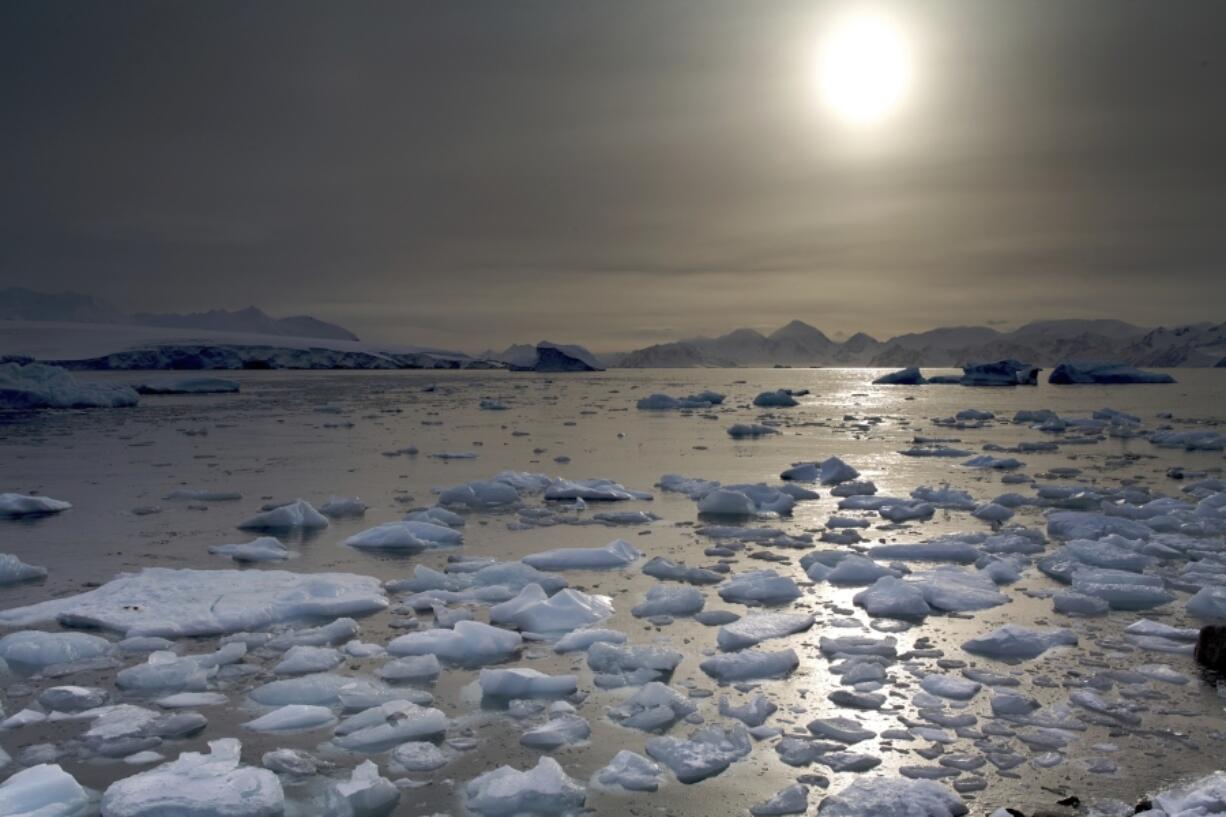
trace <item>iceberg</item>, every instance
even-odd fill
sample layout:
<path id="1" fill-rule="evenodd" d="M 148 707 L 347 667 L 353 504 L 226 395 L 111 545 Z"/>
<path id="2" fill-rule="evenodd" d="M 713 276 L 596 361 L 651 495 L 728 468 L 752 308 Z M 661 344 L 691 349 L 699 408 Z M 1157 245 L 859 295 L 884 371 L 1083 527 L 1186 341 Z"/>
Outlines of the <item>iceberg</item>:
<path id="1" fill-rule="evenodd" d="M 459 621 L 450 629 L 436 629 L 399 636 L 388 644 L 388 652 L 394 655 L 421 655 L 433 652 L 440 660 L 466 666 L 476 666 L 505 660 L 518 651 L 522 643 L 522 638 L 519 633 L 475 621 Z"/>
<path id="2" fill-rule="evenodd" d="M 279 817 L 284 811 L 284 795 L 278 777 L 271 771 L 241 765 L 239 740 L 229 738 L 209 742 L 210 753 L 185 752 L 176 760 L 111 784 L 104 793 L 101 803 L 102 817 L 155 817 L 172 814 L 182 817 Z"/>
<path id="3" fill-rule="evenodd" d="M 1013 624 L 1007 624 L 987 634 L 971 639 L 963 643 L 963 649 L 973 654 L 1000 659 L 1034 659 L 1052 647 L 1074 645 L 1078 643 L 1077 636 L 1069 629 L 1040 630 L 1032 629 Z"/>
<path id="4" fill-rule="evenodd" d="M 44 578 L 49 574 L 45 567 L 27 564 L 14 554 L 0 553 L 0 586 L 36 580 Z"/>
<path id="5" fill-rule="evenodd" d="M 514 599 L 490 607 L 490 622 L 513 625 L 523 631 L 539 633 L 557 633 L 566 632 L 601 621 L 613 613 L 613 605 L 607 596 L 591 595 L 569 588 L 561 590 L 549 597 L 539 584 L 528 584 Z"/>
<path id="6" fill-rule="evenodd" d="M 399 521 L 385 523 L 366 530 L 347 538 L 344 542 L 348 546 L 365 549 L 398 550 L 415 551 L 458 546 L 462 544 L 464 534 L 449 527 L 428 522 L 416 521 Z"/>
<path id="7" fill-rule="evenodd" d="M 468 782 L 464 787 L 465 804 L 469 810 L 483 817 L 507 817 L 527 813 L 548 817 L 559 817 L 580 810 L 586 799 L 585 789 L 566 774 L 555 760 L 549 757 L 542 757 L 533 769 L 520 771 L 508 766 L 503 766 L 481 775 Z"/>
<path id="8" fill-rule="evenodd" d="M 695 732 L 687 739 L 672 737 L 654 737 L 647 740 L 645 749 L 650 757 L 670 768 L 680 782 L 689 784 L 698 782 L 723 772 L 732 763 L 749 754 L 752 748 L 749 735 L 743 726 L 738 725 L 728 729 L 717 727 L 708 727 Z"/>
<path id="9" fill-rule="evenodd" d="M 79 381 L 64 368 L 32 362 L 27 363 L 9 362 L 0 364 L 0 409 L 77 408 L 111 408 L 136 406 L 139 399 L 137 392 L 129 386 Z"/>
<path id="10" fill-rule="evenodd" d="M 1163 373 L 1147 372 L 1119 362 L 1065 362 L 1060 364 L 1050 373 L 1048 382 L 1054 384 L 1169 384 L 1177 382 L 1171 375 Z"/>
<path id="11" fill-rule="evenodd" d="M 57 764 L 39 764 L 16 772 L 0 785 L 0 817 L 79 817 L 90 812 L 91 798 L 83 787 Z"/>
<path id="12" fill-rule="evenodd" d="M 625 567 L 644 555 L 626 540 L 617 539 L 602 548 L 564 548 L 536 553 L 523 557 L 522 562 L 539 570 L 596 569 L 603 569 Z"/>
<path id="13" fill-rule="evenodd" d="M 240 530 L 316 530 L 328 527 L 328 519 L 317 511 L 311 504 L 301 499 L 263 512 L 245 521 L 238 526 Z"/>
<path id="14" fill-rule="evenodd" d="M 162 636 L 171 638 L 223 634 L 255 630 L 281 623 L 371 614 L 387 607 L 388 602 L 377 579 L 345 573 L 302 574 L 273 570 L 247 571 L 146 568 L 137 573 L 122 574 L 96 589 L 81 594 L 49 600 L 29 606 L 0 611 L 0 624 L 11 627 L 53 622 L 68 626 L 98 627 L 130 636 Z"/>

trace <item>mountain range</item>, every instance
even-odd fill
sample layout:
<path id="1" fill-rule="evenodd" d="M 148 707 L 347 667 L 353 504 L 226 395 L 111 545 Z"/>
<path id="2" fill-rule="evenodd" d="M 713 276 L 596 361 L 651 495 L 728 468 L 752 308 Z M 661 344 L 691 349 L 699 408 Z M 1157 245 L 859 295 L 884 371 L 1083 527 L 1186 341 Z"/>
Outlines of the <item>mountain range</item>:
<path id="1" fill-rule="evenodd" d="M 1226 362 L 1226 324 L 1197 324 L 1168 328 L 1148 329 L 1113 319 L 1037 321 L 1005 333 L 987 326 L 942 327 L 918 333 L 903 334 L 884 342 L 861 332 L 839 343 L 809 324 L 795 320 L 767 335 L 753 329 L 739 329 L 714 338 L 702 337 L 651 346 L 620 355 L 605 355 L 609 365 L 630 368 L 669 368 L 751 366 L 782 366 L 957 367 L 969 362 L 1014 358 L 1046 367 L 1070 360 L 1110 360 L 1144 367 L 1213 366 Z"/>
<path id="2" fill-rule="evenodd" d="M 116 324 L 308 338 L 354 341 L 360 340 L 356 335 L 343 327 L 308 316 L 272 317 L 254 305 L 237 311 L 217 310 L 195 313 L 144 313 L 128 314 L 103 300 L 76 292 L 46 293 L 19 287 L 0 288 L 0 320 Z"/>

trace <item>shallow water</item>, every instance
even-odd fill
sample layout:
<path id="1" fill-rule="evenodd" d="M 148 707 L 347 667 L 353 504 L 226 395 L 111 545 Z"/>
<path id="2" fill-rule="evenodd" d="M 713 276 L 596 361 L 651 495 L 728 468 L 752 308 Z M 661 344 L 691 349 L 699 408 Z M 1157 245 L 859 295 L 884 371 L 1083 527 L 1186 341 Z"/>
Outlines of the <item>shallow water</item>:
<path id="1" fill-rule="evenodd" d="M 0 549 L 51 570 L 45 583 L 0 588 L 0 609 L 82 591 L 120 572 L 146 566 L 230 568 L 234 563 L 208 554 L 208 546 L 255 538 L 234 528 L 267 501 L 303 497 L 319 506 L 330 495 L 359 496 L 371 506 L 363 519 L 334 521 L 323 533 L 292 544 L 302 555 L 283 566 L 294 571 L 347 571 L 391 579 L 407 577 L 416 563 L 441 568 L 452 551 L 407 555 L 360 552 L 339 543 L 353 533 L 433 502 L 432 490 L 514 469 L 578 478 L 603 477 L 656 494 L 653 502 L 617 503 L 615 510 L 648 509 L 664 518 L 649 527 L 565 526 L 510 531 L 506 514 L 469 515 L 462 554 L 510 559 L 553 547 L 596 547 L 621 536 L 651 556 L 707 565 L 693 500 L 652 488 L 666 472 L 736 483 L 775 481 L 795 461 L 843 457 L 885 494 L 906 496 L 914 487 L 948 482 L 982 500 L 1027 486 L 1001 485 L 999 473 L 967 469 L 957 459 L 901 457 L 915 434 L 959 439 L 961 449 L 1054 438 L 1006 421 L 1019 409 L 1051 409 L 1063 416 L 1083 416 L 1105 406 L 1135 414 L 1148 426 L 1220 427 L 1225 416 L 1226 370 L 1178 370 L 1172 386 L 1048 386 L 1001 389 L 872 386 L 869 370 L 623 370 L 597 374 L 548 376 L 499 372 L 241 372 L 239 395 L 144 397 L 139 409 L 0 414 L 1 490 L 42 493 L 73 502 L 72 511 L 31 521 L 0 521 Z M 980 768 L 989 788 L 967 798 L 976 813 L 1002 805 L 1050 805 L 1065 794 L 1131 800 L 1167 782 L 1221 766 L 1225 702 L 1187 657 L 1133 650 L 1119 638 L 1123 627 L 1140 617 L 1197 627 L 1182 611 L 1187 595 L 1158 610 L 1081 620 L 1053 613 L 1050 601 L 1025 593 L 1061 587 L 1032 567 L 1007 590 L 1011 603 L 970 616 L 936 616 L 898 636 L 901 653 L 920 635 L 969 665 L 1020 674 L 1021 690 L 1046 702 L 1066 699 L 1067 688 L 1101 669 L 1165 662 L 1195 679 L 1184 687 L 1156 684 L 1168 698 L 1153 701 L 1140 729 L 1091 725 L 1067 750 L 1068 761 L 1052 770 Z M 402 796 L 397 815 L 463 812 L 457 793 L 465 781 L 502 763 L 529 768 L 541 754 L 517 744 L 523 725 L 482 706 L 472 670 L 448 670 L 430 690 L 456 725 L 449 736 L 472 735 L 479 744 Z M 819 766 L 796 770 L 779 762 L 770 738 L 721 775 L 688 787 L 666 775 L 657 794 L 615 795 L 589 790 L 588 806 L 602 814 L 736 815 Z M 820 582 L 790 606 L 818 617 L 811 632 L 765 643 L 768 649 L 796 648 L 802 666 L 788 678 L 755 685 L 781 708 L 767 723 L 798 733 L 814 717 L 846 713 L 825 699 L 837 683 L 817 649 L 818 636 L 860 633 L 830 625 L 846 615 L 869 622 L 850 599 L 860 588 L 835 588 Z M 659 640 L 687 654 L 670 683 L 715 692 L 695 701 L 709 723 L 722 723 L 716 705 L 721 694 L 739 702 L 744 692 L 718 686 L 697 667 L 715 648 L 715 630 L 685 619 L 657 628 L 629 613 L 654 581 L 637 569 L 621 572 L 566 571 L 572 587 L 611 595 L 618 612 L 604 625 L 628 632 L 632 644 Z M 1166 476 L 1168 468 L 1221 472 L 1223 453 L 1158 449 L 1143 439 L 1110 439 L 1022 456 L 1028 476 L 1063 467 L 1080 468 L 1079 480 L 1111 486 L 1125 481 L 1177 496 L 1181 483 Z M 584 782 L 622 747 L 641 752 L 647 734 L 613 725 L 603 713 L 627 693 L 595 689 L 581 653 L 558 657 L 546 646 L 528 645 L 520 662 L 546 672 L 577 672 L 587 698 L 578 709 L 594 728 L 589 744 L 552 753 L 572 777 Z M 1081 645 L 1013 666 L 963 654 L 960 642 L 1010 621 L 1067 626 L 1079 633 Z M 313 750 L 328 739 L 328 729 L 288 736 L 251 735 L 237 726 L 258 711 L 241 705 L 248 684 L 229 691 L 232 708 L 202 708 L 211 723 L 201 736 L 162 747 L 168 757 L 226 735 L 242 738 L 246 762 L 284 745 Z M 939 511 L 932 521 L 869 529 L 872 542 L 915 542 L 946 532 L 989 528 L 966 513 Z M 633 402 L 654 391 L 683 394 L 709 388 L 729 395 L 725 405 L 708 412 L 639 412 Z M 919 684 L 900 663 L 892 666 L 887 710 L 863 717 L 869 727 L 896 728 Z M 113 671 L 10 684 L 3 697 L 9 715 L 53 683 L 112 686 Z M 60 741 L 84 729 L 72 722 L 0 733 L 0 745 L 16 758 L 31 744 Z M 748 546 L 734 571 L 772 567 L 803 581 L 799 551 Z M 854 747 L 885 759 L 872 776 L 926 761 L 912 752 L 927 741 L 874 741 Z M 790 532 L 818 532 L 838 502 L 820 487 L 822 499 L 798 504 L 793 516 L 776 523 Z M 63 760 L 64 767 L 94 789 L 136 771 L 123 763 Z M 160 498 L 176 488 L 240 490 L 244 500 L 197 507 Z M 757 410 L 748 404 L 755 393 L 775 388 L 811 389 L 795 409 Z M 1001 420 L 980 429 L 945 429 L 930 422 L 965 408 L 992 410 Z M 782 422 L 780 436 L 734 441 L 724 431 L 733 422 L 757 422 L 767 414 Z M 383 643 L 401 633 L 387 612 L 362 620 L 361 640 Z M 1115 775 L 1089 774 L 1080 761 L 1108 756 L 1119 766 Z M 1022 507 L 1012 522 L 1042 528 L 1042 509 Z M 371 675 L 383 660 L 351 660 L 340 671 Z M 746 610 L 723 602 L 708 588 L 707 609 Z M 788 563 L 762 563 L 747 554 L 766 550 Z M 479 410 L 483 397 L 504 402 L 507 411 Z M 827 773 L 835 792 L 856 775 Z M 439 452 L 474 452 L 475 459 L 436 459 Z M 188 652 L 213 650 L 216 639 L 200 639 Z M 421 450 L 415 457 L 383 454 L 412 445 Z M 136 373 L 92 376 L 115 381 L 139 380 Z M 967 710 L 988 713 L 986 691 Z M 328 755 L 343 768 L 362 758 Z M 963 739 L 945 751 L 976 751 Z M 693 728 L 682 722 L 668 734 L 684 735 Z M 1091 748 L 1104 742 L 1119 746 L 1113 753 Z M 156 514 L 133 514 L 141 506 L 161 508 Z"/>

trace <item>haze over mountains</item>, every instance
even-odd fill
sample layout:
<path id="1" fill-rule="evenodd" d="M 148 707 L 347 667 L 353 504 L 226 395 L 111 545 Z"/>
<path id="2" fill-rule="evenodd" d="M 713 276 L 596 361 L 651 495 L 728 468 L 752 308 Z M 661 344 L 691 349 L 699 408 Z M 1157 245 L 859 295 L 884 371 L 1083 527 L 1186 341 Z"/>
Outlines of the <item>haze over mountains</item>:
<path id="1" fill-rule="evenodd" d="M 92 296 L 68 291 L 60 293 L 45 293 L 19 287 L 10 287 L 0 291 L 0 320 L 51 321 L 133 325 L 281 336 L 355 341 L 360 339 L 347 329 L 309 316 L 293 316 L 276 319 L 255 306 L 235 311 L 217 310 L 195 313 L 142 313 L 128 314 L 107 302 Z"/>
<path id="2" fill-rule="evenodd" d="M 1119 361 L 1139 367 L 1221 366 L 1226 359 L 1226 323 L 1208 323 L 1150 329 L 1111 319 L 1035 321 L 1008 332 L 985 326 L 942 327 L 881 340 L 861 331 L 839 342 L 815 327 L 797 319 L 767 335 L 750 328 L 737 329 L 716 337 L 702 337 L 654 345 L 625 353 L 601 355 L 606 365 L 633 368 L 656 368 L 788 366 L 955 367 L 970 362 L 1014 358 L 1045 367 L 1069 360 Z M 14 287 L 0 290 L 0 320 L 27 321 L 52 321 L 158 327 L 356 342 L 357 336 L 345 328 L 307 316 L 273 318 L 255 306 L 236 311 L 218 310 L 186 314 L 128 314 L 99 298 L 72 292 L 50 294 Z M 512 346 L 501 352 L 487 350 L 475 357 L 521 366 L 538 355 L 536 344 Z"/>
<path id="3" fill-rule="evenodd" d="M 920 333 L 905 334 L 884 342 L 860 332 L 839 343 L 812 326 L 797 319 L 766 336 L 752 329 L 739 329 L 714 338 L 699 338 L 651 346 L 618 356 L 607 356 L 611 365 L 635 368 L 664 368 L 740 366 L 859 366 L 882 367 L 929 366 L 947 367 L 977 361 L 1013 358 L 1048 367 L 1067 360 L 1111 360 L 1146 366 L 1216 366 L 1226 355 L 1226 324 L 1200 324 L 1174 328 L 1144 329 L 1115 319 L 1038 321 L 1005 333 L 986 326 L 942 327 Z"/>

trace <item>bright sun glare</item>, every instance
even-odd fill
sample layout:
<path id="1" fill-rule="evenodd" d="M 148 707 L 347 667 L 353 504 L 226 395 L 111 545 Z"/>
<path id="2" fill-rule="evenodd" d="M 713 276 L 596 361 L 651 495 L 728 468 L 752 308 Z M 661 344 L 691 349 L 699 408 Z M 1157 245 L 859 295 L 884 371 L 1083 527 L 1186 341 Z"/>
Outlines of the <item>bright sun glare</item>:
<path id="1" fill-rule="evenodd" d="M 818 67 L 821 92 L 825 102 L 841 117 L 853 123 L 871 123 L 879 121 L 895 110 L 903 100 L 911 81 L 911 65 L 908 43 L 899 28 L 887 18 L 872 13 L 862 12 L 838 21 L 822 43 Z"/>

